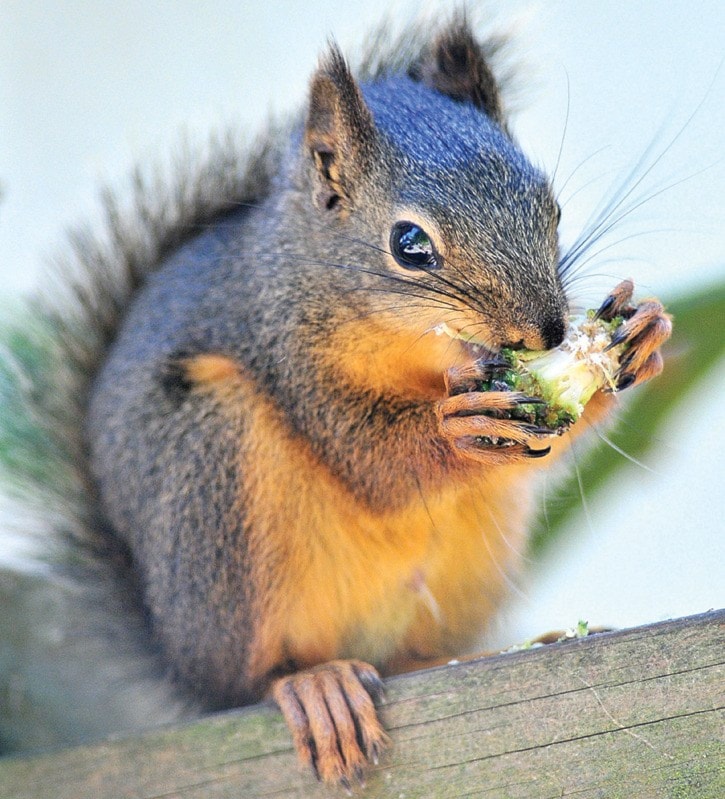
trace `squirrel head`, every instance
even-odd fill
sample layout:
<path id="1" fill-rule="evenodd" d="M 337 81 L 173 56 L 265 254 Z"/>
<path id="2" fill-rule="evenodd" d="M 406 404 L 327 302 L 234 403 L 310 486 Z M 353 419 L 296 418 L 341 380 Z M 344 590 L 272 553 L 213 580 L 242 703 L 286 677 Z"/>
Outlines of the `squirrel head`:
<path id="1" fill-rule="evenodd" d="M 440 329 L 495 350 L 505 345 L 541 349 L 558 346 L 564 335 L 568 306 L 558 271 L 558 207 L 548 180 L 525 157 L 508 132 L 499 89 L 483 51 L 464 20 L 458 19 L 431 40 L 406 72 L 391 71 L 373 80 L 358 82 L 337 47 L 332 45 L 312 79 L 304 127 L 294 217 L 303 219 L 306 255 L 340 268 L 329 280 L 338 307 L 347 303 L 352 313 L 375 319 L 391 335 L 405 332 L 417 338 Z"/>

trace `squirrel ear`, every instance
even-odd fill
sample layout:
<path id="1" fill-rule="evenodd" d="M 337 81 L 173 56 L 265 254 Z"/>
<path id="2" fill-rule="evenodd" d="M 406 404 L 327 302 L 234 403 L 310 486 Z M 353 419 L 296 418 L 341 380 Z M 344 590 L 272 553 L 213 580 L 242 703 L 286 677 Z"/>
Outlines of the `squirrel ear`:
<path id="1" fill-rule="evenodd" d="M 361 173 L 375 137 L 375 126 L 370 112 L 344 58 L 338 48 L 333 43 L 327 56 L 312 78 L 304 138 L 305 147 L 313 158 L 317 182 L 315 200 L 321 208 L 349 207 L 350 194 L 355 180 Z"/>
<path id="2" fill-rule="evenodd" d="M 440 33 L 431 46 L 410 71 L 411 76 L 433 89 L 459 102 L 469 102 L 484 112 L 501 126 L 505 128 L 505 119 L 498 84 L 480 44 L 475 38 L 465 17 L 459 17 Z"/>

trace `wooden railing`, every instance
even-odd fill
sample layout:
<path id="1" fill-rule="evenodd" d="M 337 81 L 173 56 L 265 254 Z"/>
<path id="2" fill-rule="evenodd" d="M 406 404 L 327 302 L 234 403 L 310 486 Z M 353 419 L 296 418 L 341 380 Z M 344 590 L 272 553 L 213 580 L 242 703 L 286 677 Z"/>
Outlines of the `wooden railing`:
<path id="1" fill-rule="evenodd" d="M 725 610 L 420 672 L 389 680 L 380 713 L 394 744 L 384 761 L 370 772 L 362 797 L 399 799 L 461 797 L 493 799 L 686 799 L 723 799 L 725 795 Z M 0 798 L 11 799 L 244 799 L 345 796 L 342 789 L 325 789 L 297 765 L 282 718 L 272 705 L 264 705 L 207 717 L 197 722 L 35 757 L 0 759 Z"/>

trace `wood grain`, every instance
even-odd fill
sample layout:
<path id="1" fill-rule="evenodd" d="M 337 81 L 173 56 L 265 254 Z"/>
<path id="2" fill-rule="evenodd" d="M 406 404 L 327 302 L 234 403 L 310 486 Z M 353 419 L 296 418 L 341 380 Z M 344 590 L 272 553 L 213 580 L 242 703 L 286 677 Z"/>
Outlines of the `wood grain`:
<path id="1" fill-rule="evenodd" d="M 488 799 L 645 799 L 723 799 L 725 795 L 725 610 L 392 678 L 380 713 L 395 745 L 386 760 L 369 775 L 364 798 L 481 797 Z M 34 757 L 0 759 L 0 798 L 5 799 L 197 799 L 345 796 L 343 791 L 324 788 L 298 768 L 280 714 L 270 705 L 210 716 L 195 723 Z"/>

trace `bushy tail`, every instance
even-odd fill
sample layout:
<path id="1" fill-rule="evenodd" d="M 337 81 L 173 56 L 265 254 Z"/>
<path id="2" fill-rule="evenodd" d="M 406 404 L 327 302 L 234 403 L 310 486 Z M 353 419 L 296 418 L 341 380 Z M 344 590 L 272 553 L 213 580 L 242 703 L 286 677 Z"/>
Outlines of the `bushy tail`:
<path id="1" fill-rule="evenodd" d="M 88 474 L 83 421 L 89 386 L 134 292 L 169 253 L 219 216 L 235 208 L 259 203 L 268 193 L 284 137 L 266 132 L 254 145 L 240 146 L 237 136 L 228 135 L 193 155 L 187 145 L 166 171 L 134 174 L 131 203 L 123 210 L 112 193 L 103 195 L 107 222 L 101 232 L 75 231 L 67 255 L 52 268 L 39 295 L 0 312 L 0 608 L 0 751 L 19 751 L 78 742 L 114 731 L 131 730 L 183 717 L 194 710 L 164 677 L 163 666 L 151 644 L 133 586 L 133 571 L 126 552 L 103 527 Z"/>

